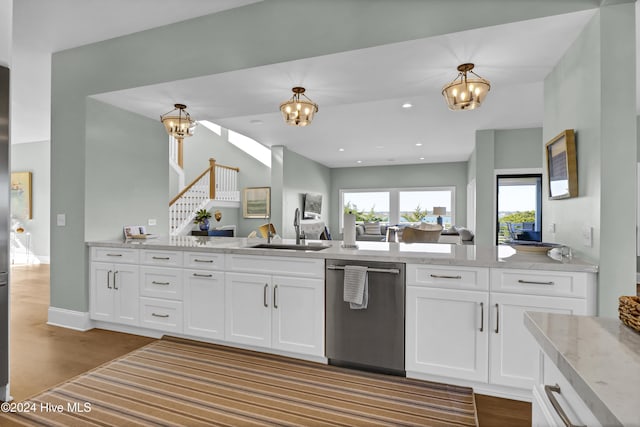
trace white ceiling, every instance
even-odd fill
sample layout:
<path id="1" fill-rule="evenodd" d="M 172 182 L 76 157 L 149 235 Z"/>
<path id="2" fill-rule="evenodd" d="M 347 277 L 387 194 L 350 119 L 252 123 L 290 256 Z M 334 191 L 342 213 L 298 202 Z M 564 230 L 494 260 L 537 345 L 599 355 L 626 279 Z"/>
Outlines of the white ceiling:
<path id="1" fill-rule="evenodd" d="M 176 102 L 186 103 L 193 117 L 209 120 L 247 135 L 267 145 L 284 145 L 296 152 L 331 167 L 418 163 L 467 160 L 473 147 L 475 130 L 541 126 L 543 110 L 542 82 L 593 14 L 594 10 L 509 24 L 418 40 L 158 85 L 99 95 L 99 99 L 156 119 Z M 12 77 L 13 81 L 12 137 L 14 142 L 30 142 L 50 139 L 50 56 L 52 52 L 252 3 L 257 0 L 181 0 L 179 11 L 175 11 L 175 0 L 14 0 Z M 476 72 L 491 81 L 492 89 L 484 106 L 476 111 L 452 112 L 447 109 L 440 93 L 442 85 L 456 77 L 455 67 L 461 62 L 476 62 Z M 278 110 L 279 103 L 290 97 L 290 88 L 297 85 L 305 85 L 309 97 L 319 104 L 320 110 L 311 126 L 304 128 L 289 127 L 283 123 Z M 399 107 L 405 101 L 415 106 L 407 111 Z"/>

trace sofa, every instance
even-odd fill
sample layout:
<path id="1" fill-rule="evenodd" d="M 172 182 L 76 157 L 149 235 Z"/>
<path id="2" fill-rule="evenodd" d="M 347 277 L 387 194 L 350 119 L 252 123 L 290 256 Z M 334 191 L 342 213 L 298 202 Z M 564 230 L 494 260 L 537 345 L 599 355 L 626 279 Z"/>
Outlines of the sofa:
<path id="1" fill-rule="evenodd" d="M 356 224 L 356 241 L 386 241 L 386 232 L 389 224 L 381 224 L 378 222 L 371 222 L 373 223 Z"/>
<path id="2" fill-rule="evenodd" d="M 386 241 L 387 230 L 390 225 L 376 222 L 366 223 L 356 224 L 356 241 Z M 451 228 L 442 231 L 440 236 L 439 243 L 468 244 L 473 244 L 474 233 L 464 227 L 458 226 L 452 226 Z M 397 237 L 398 241 L 402 241 L 402 233 L 405 227 L 419 227 L 418 223 L 403 223 L 390 226 L 397 227 Z"/>

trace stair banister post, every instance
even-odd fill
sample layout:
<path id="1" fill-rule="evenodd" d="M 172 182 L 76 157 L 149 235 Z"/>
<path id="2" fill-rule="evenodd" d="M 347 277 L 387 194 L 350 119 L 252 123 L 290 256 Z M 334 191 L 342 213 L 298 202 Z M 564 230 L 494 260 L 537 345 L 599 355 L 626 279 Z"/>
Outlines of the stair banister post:
<path id="1" fill-rule="evenodd" d="M 214 198 L 215 200 L 215 169 L 216 161 L 214 158 L 210 158 L 209 161 L 210 165 L 209 180 L 209 198 L 213 200 Z"/>
<path id="2" fill-rule="evenodd" d="M 180 168 L 184 168 L 183 163 L 183 138 L 176 138 L 177 142 L 177 162 Z"/>

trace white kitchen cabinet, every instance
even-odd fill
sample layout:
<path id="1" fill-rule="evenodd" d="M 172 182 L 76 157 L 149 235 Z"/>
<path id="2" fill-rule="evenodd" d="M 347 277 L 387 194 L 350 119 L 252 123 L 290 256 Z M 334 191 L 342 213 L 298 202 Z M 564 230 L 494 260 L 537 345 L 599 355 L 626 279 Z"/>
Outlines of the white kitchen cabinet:
<path id="1" fill-rule="evenodd" d="M 324 281 L 319 279 L 239 273 L 225 273 L 225 339 L 234 342 L 292 352 L 321 356 L 324 352 Z"/>
<path id="2" fill-rule="evenodd" d="M 488 292 L 427 288 L 429 287 L 407 286 L 406 335 L 406 370 L 441 376 L 484 382 L 488 381 L 488 338 L 489 334 L 488 313 Z"/>
<path id="3" fill-rule="evenodd" d="M 584 299 L 530 295 L 499 293 L 491 293 L 490 302 L 491 321 L 490 344 L 490 380 L 492 384 L 502 385 L 526 389 L 531 389 L 535 381 L 536 364 L 538 360 L 537 345 L 533 337 L 526 330 L 523 319 L 525 311 L 538 311 L 554 313 L 575 314 L 586 314 L 586 303 Z"/>
<path id="4" fill-rule="evenodd" d="M 136 265 L 92 262 L 90 269 L 90 285 L 91 289 L 90 308 L 91 319 L 137 326 L 139 322 L 138 297 L 139 267 Z"/>
<path id="5" fill-rule="evenodd" d="M 225 335 L 225 285 L 224 272 L 193 269 L 185 269 L 183 273 L 184 333 L 192 336 L 224 340 Z"/>
<path id="6" fill-rule="evenodd" d="M 140 313 L 140 325 L 147 328 L 159 330 L 164 332 L 175 333 L 182 333 L 183 329 L 183 316 L 182 307 L 183 303 L 179 301 L 155 298 L 139 297 Z"/>

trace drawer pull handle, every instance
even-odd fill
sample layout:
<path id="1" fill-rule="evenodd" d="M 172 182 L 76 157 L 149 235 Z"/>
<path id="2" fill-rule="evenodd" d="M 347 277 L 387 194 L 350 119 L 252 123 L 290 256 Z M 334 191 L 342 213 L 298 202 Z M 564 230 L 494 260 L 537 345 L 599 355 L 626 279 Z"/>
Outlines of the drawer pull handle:
<path id="1" fill-rule="evenodd" d="M 484 306 L 483 302 L 480 302 L 481 314 L 481 319 L 480 332 L 483 332 L 484 328 Z"/>
<path id="2" fill-rule="evenodd" d="M 193 273 L 193 276 L 196 277 L 212 277 L 212 274 L 203 274 Z"/>
<path id="3" fill-rule="evenodd" d="M 587 427 L 583 425 L 577 425 L 572 423 L 564 411 L 555 397 L 553 393 L 561 394 L 560 386 L 557 384 L 553 386 L 549 385 L 544 385 L 545 392 L 549 400 L 566 427 Z"/>
<path id="4" fill-rule="evenodd" d="M 116 254 L 109 253 L 105 254 L 110 257 L 121 257 L 124 255 L 120 254 Z"/>
<path id="5" fill-rule="evenodd" d="M 170 257 L 163 257 L 153 256 L 152 259 L 157 260 L 170 260 Z"/>
<path id="6" fill-rule="evenodd" d="M 153 317 L 166 318 L 170 317 L 169 316 L 169 314 L 158 314 L 154 312 L 152 314 Z"/>
<path id="7" fill-rule="evenodd" d="M 264 307 L 268 307 L 267 298 L 268 283 L 264 285 L 263 297 L 263 301 Z"/>
<path id="8" fill-rule="evenodd" d="M 198 259 L 194 259 L 194 262 L 207 263 L 212 263 L 215 261 L 213 260 L 206 260 Z"/>
<path id="9" fill-rule="evenodd" d="M 518 282 L 518 283 L 523 284 L 528 284 L 547 285 L 553 285 L 556 284 L 552 281 L 542 282 L 544 281 L 531 281 L 519 279 Z"/>
<path id="10" fill-rule="evenodd" d="M 170 282 L 164 282 L 152 281 L 152 284 L 159 285 L 170 285 Z"/>
<path id="11" fill-rule="evenodd" d="M 430 277 L 434 278 L 453 279 L 458 279 L 456 280 L 462 279 L 462 276 L 458 275 L 454 276 L 448 275 L 442 275 L 430 274 Z"/>
<path id="12" fill-rule="evenodd" d="M 117 274 L 120 272 L 116 270 L 113 275 L 113 288 L 116 290 L 120 289 L 116 286 L 116 282 Z"/>
<path id="13" fill-rule="evenodd" d="M 112 287 L 110 283 L 110 278 L 112 271 L 113 270 L 109 270 L 107 274 L 107 287 L 108 289 L 112 289 Z"/>
<path id="14" fill-rule="evenodd" d="M 496 303 L 495 305 L 496 311 L 496 326 L 494 331 L 497 335 L 499 332 L 499 323 L 500 319 L 499 317 L 500 313 L 499 308 L 499 304 Z"/>

